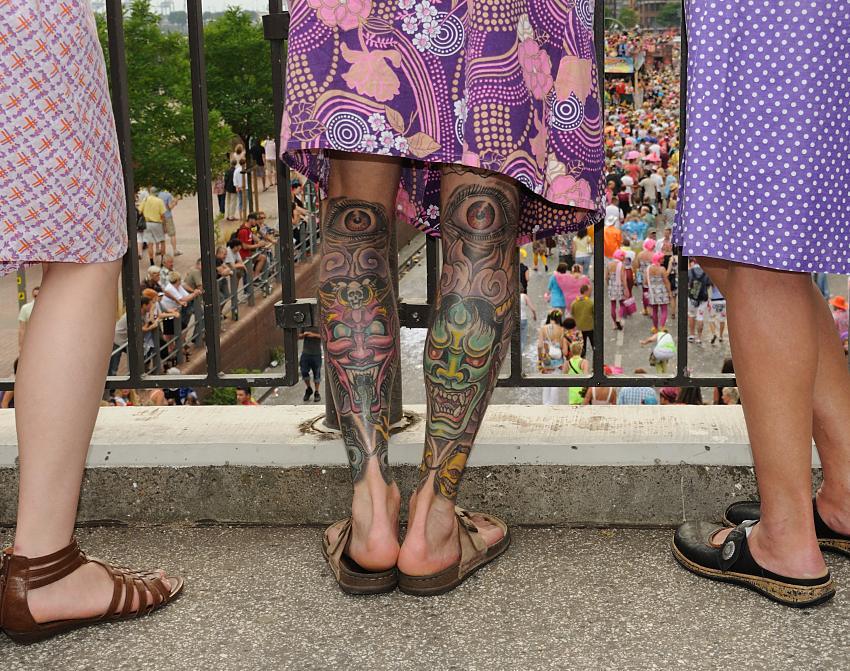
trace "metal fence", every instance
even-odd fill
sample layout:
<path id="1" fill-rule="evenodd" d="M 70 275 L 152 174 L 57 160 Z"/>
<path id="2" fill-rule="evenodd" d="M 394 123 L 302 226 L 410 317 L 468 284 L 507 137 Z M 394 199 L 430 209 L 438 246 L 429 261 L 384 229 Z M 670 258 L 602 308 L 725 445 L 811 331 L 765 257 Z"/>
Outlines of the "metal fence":
<path id="1" fill-rule="evenodd" d="M 207 290 L 192 302 L 188 323 L 184 318 L 167 341 L 157 333 L 155 347 L 145 348 L 140 321 L 140 275 L 135 252 L 132 248 L 123 261 L 122 286 L 127 315 L 128 342 L 124 349 L 113 354 L 128 357 L 129 373 L 109 378 L 109 388 L 204 387 L 253 385 L 271 387 L 298 383 L 298 333 L 301 328 L 313 325 L 317 319 L 316 300 L 295 300 L 295 262 L 307 249 L 316 250 L 317 230 L 315 215 L 302 225 L 297 248 L 293 236 L 288 167 L 276 160 L 279 222 L 279 240 L 263 277 L 250 279 L 240 296 L 250 304 L 257 283 L 281 283 L 282 299 L 275 307 L 277 322 L 282 331 L 284 366 L 282 374 L 236 375 L 221 372 L 220 324 L 222 310 L 238 318 L 240 290 L 235 275 L 225 289 L 217 276 L 215 260 L 215 238 L 206 81 L 203 41 L 202 0 L 188 0 L 187 5 L 195 143 L 195 155 L 203 287 L 216 287 L 216 291 Z M 648 376 L 606 375 L 604 371 L 605 349 L 601 331 L 605 320 L 603 238 L 603 222 L 597 223 L 594 250 L 594 275 L 595 321 L 600 332 L 593 350 L 592 375 L 586 377 L 530 376 L 523 373 L 518 320 L 512 339 L 509 374 L 498 379 L 499 386 L 576 386 L 577 381 L 589 386 L 733 386 L 733 376 L 691 377 L 687 368 L 688 339 L 686 319 L 678 319 L 678 362 L 674 376 Z M 124 174 L 130 240 L 135 240 L 135 189 L 133 176 L 127 72 L 121 0 L 108 0 L 106 5 L 113 107 Z M 280 0 L 269 0 L 269 14 L 263 17 L 264 32 L 270 46 L 275 127 L 280 129 L 283 111 L 286 56 L 289 15 Z M 439 241 L 429 237 L 426 243 L 427 287 L 425 303 L 399 303 L 400 325 L 411 328 L 427 328 L 439 275 Z M 204 375 L 162 375 L 169 362 L 180 363 L 184 343 L 204 344 L 208 372 Z M 595 34 L 600 95 L 604 89 L 605 40 L 603 1 L 595 2 Z M 687 38 L 683 26 L 681 48 L 681 107 L 680 150 L 684 149 L 686 86 Z M 687 262 L 679 253 L 679 287 L 687 286 Z M 679 315 L 687 315 L 687 291 L 678 291 Z M 10 382 L 0 383 L 2 389 L 12 388 Z"/>

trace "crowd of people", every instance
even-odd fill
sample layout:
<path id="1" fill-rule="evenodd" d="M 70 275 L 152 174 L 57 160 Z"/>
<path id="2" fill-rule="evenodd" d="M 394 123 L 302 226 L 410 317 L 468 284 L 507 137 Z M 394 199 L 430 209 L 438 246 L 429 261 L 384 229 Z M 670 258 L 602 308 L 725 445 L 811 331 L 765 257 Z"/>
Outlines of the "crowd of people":
<path id="1" fill-rule="evenodd" d="M 623 330 L 624 321 L 636 315 L 646 318 L 646 337 L 640 338 L 640 346 L 649 347 L 649 367 L 655 374 L 668 375 L 677 354 L 677 344 L 669 323 L 677 319 L 678 291 L 687 291 L 688 342 L 697 347 L 723 347 L 726 340 L 726 300 L 696 261 L 689 259 L 686 286 L 679 288 L 678 256 L 674 253 L 672 235 L 679 190 L 679 101 L 680 83 L 678 63 L 669 62 L 670 45 L 678 40 L 677 30 L 653 33 L 634 31 L 608 34 L 605 47 L 608 56 L 627 57 L 642 65 L 635 76 L 611 77 L 606 81 L 605 94 L 607 115 L 604 129 L 607 167 L 603 244 L 605 290 L 612 329 Z M 537 371 L 545 375 L 587 375 L 595 331 L 592 269 L 594 230 L 582 229 L 576 233 L 532 240 L 531 252 L 521 249 L 521 342 L 527 346 L 531 328 L 538 323 L 538 311 L 528 295 L 528 273 L 553 271 L 545 287 L 546 310 L 541 312 L 536 338 Z M 569 404 L 703 404 L 738 404 L 736 388 L 717 388 L 712 397 L 704 400 L 698 388 L 654 388 L 650 386 L 621 389 L 569 387 Z M 841 294 L 830 298 L 825 273 L 813 277 L 832 306 L 835 322 L 847 351 L 849 302 Z M 543 404 L 559 403 L 557 388 L 543 388 Z M 721 368 L 723 373 L 735 372 L 728 357 Z M 624 372 L 612 366 L 606 366 L 606 374 Z M 645 368 L 636 368 L 634 374 L 648 374 Z"/>

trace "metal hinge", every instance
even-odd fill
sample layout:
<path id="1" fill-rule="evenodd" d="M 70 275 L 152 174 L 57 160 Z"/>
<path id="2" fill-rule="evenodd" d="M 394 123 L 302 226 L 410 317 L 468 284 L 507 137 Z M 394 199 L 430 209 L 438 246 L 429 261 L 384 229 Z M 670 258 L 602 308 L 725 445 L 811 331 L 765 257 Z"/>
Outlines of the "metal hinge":
<path id="1" fill-rule="evenodd" d="M 288 329 L 296 329 L 300 328 L 311 327 L 318 323 L 317 312 L 318 309 L 316 299 L 299 299 L 291 303 L 278 302 L 275 306 L 276 321 L 279 328 Z"/>
<path id="2" fill-rule="evenodd" d="M 429 324 L 431 306 L 425 303 L 413 303 L 399 302 L 398 306 L 398 310 L 400 326 L 410 328 L 427 328 Z"/>
<path id="3" fill-rule="evenodd" d="M 284 40 L 288 39 L 288 35 L 290 20 L 290 13 L 285 11 L 281 13 L 267 14 L 262 17 L 264 33 L 265 40 Z"/>

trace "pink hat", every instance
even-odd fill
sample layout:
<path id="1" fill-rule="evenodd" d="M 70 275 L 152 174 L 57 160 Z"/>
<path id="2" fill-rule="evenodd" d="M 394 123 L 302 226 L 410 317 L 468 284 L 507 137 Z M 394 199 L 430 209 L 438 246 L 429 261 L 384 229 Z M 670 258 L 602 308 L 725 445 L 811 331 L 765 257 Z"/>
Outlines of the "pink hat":
<path id="1" fill-rule="evenodd" d="M 659 252 L 653 255 L 652 259 L 652 263 L 655 264 L 660 265 L 664 258 L 664 254 Z"/>
<path id="2" fill-rule="evenodd" d="M 613 258 L 619 260 L 623 260 L 626 256 L 625 251 L 621 249 L 617 249 L 613 254 Z"/>
<path id="3" fill-rule="evenodd" d="M 656 244 L 656 239 L 649 238 L 644 241 L 643 245 L 643 249 L 647 251 L 654 251 Z"/>

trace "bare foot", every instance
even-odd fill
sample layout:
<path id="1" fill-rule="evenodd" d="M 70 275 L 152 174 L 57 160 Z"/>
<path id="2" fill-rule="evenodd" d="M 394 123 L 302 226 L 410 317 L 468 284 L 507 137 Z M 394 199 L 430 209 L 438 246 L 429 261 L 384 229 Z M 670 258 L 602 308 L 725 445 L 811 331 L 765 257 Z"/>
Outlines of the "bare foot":
<path id="1" fill-rule="evenodd" d="M 104 614 L 112 601 L 114 588 L 113 582 L 102 567 L 89 562 L 64 578 L 51 584 L 28 592 L 28 604 L 34 620 L 39 623 L 43 623 L 68 619 L 84 619 L 96 617 Z M 166 578 L 164 571 L 159 571 L 163 584 L 170 592 L 177 584 L 176 580 Z M 134 596 L 132 610 L 137 611 L 140 606 L 138 596 Z M 149 603 L 152 599 L 151 594 L 144 594 L 145 602 Z M 124 605 L 122 596 L 118 605 L 119 612 Z"/>
<path id="2" fill-rule="evenodd" d="M 414 576 L 422 576 L 439 572 L 457 563 L 460 558 L 460 544 L 458 539 L 457 524 L 453 502 L 423 490 L 412 495 L 410 503 L 410 518 L 406 535 L 398 557 L 398 568 L 403 573 Z M 489 547 L 501 540 L 504 534 L 499 527 L 479 516 L 473 515 L 472 519 L 478 529 L 480 536 Z"/>
<path id="3" fill-rule="evenodd" d="M 366 479 L 355 485 L 352 506 L 352 536 L 345 554 L 363 568 L 370 571 L 383 571 L 395 566 L 399 553 L 398 528 L 401 495 L 395 482 L 387 486 L 382 479 L 378 482 L 368 482 L 372 479 L 368 474 Z M 333 531 L 328 534 L 329 539 L 333 544 L 339 532 Z"/>
<path id="4" fill-rule="evenodd" d="M 813 579 L 825 576 L 827 571 L 823 556 L 814 539 L 809 543 L 795 539 L 790 543 L 787 535 L 778 539 L 772 538 L 760 523 L 755 525 L 749 535 L 747 543 L 751 553 L 758 565 L 781 576 L 804 579 Z M 722 529 L 712 537 L 712 543 L 717 546 L 722 546 L 732 529 Z"/>

